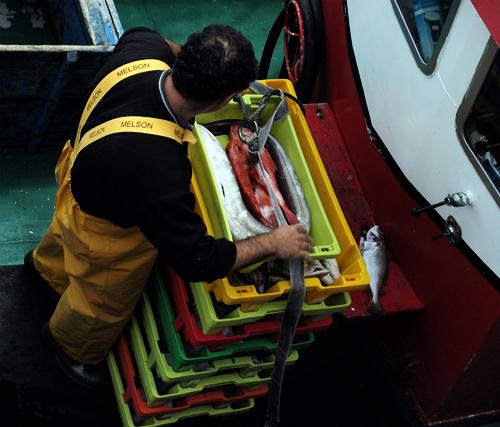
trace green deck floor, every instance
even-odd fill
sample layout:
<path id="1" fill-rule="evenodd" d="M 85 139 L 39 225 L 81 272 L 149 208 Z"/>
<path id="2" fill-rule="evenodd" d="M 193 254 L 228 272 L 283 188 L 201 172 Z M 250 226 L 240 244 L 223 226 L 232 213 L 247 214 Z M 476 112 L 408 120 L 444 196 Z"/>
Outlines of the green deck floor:
<path id="1" fill-rule="evenodd" d="M 156 30 L 166 37 L 181 44 L 185 42 L 191 32 L 200 30 L 205 26 L 211 24 L 223 24 L 232 26 L 240 30 L 253 44 L 257 58 L 259 61 L 268 34 L 275 19 L 283 6 L 283 0 L 255 0 L 251 1 L 223 0 L 211 0 L 203 2 L 192 0 L 144 0 L 139 2 L 135 0 L 114 0 L 122 24 L 125 30 L 137 26 L 146 26 Z M 269 76 L 274 78 L 278 76 L 283 55 L 283 41 L 279 39 L 271 64 Z"/>
<path id="2" fill-rule="evenodd" d="M 24 253 L 36 245 L 48 227 L 54 208 L 54 198 L 56 185 L 53 171 L 61 148 L 51 148 L 49 149 L 42 149 L 34 155 L 28 155 L 23 149 L 0 149 L 0 265 L 12 265 L 22 263 Z"/>
<path id="3" fill-rule="evenodd" d="M 42 150 L 35 155 L 27 155 L 23 149 L 1 149 L 0 150 L 0 265 L 21 264 L 25 252 L 35 246 L 47 228 L 52 214 L 55 185 L 53 170 L 60 149 Z M 0 44 L 39 45 L 45 44 L 52 45 L 57 44 L 57 38 L 45 8 L 46 4 L 43 0 L 5 0 L 0 2 Z"/>

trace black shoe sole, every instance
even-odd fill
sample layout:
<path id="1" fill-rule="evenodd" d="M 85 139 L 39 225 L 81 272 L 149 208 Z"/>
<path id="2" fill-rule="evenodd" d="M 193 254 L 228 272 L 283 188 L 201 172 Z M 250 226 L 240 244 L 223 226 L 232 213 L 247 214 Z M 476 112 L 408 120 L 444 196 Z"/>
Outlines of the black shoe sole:
<path id="1" fill-rule="evenodd" d="M 56 349 L 57 344 L 54 340 L 51 334 L 48 323 L 45 323 L 41 329 L 40 335 L 41 341 L 44 346 L 49 353 L 53 356 L 58 363 L 59 366 L 66 376 L 74 382 L 85 389 L 94 391 L 98 390 L 103 387 L 97 386 L 92 386 L 85 383 L 81 382 L 79 378 L 74 376 L 72 371 L 67 368 L 65 363 L 61 359 L 61 357 L 58 353 L 63 350 Z"/>

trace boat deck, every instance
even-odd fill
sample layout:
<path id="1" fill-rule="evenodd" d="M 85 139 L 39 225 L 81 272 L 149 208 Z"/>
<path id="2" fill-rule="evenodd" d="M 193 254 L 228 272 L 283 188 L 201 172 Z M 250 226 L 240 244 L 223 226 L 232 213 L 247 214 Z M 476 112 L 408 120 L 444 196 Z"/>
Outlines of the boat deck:
<path id="1" fill-rule="evenodd" d="M 0 426 L 11 427 L 79 426 L 106 427 L 122 426 L 111 386 L 100 392 L 89 392 L 72 383 L 61 372 L 56 363 L 41 346 L 39 338 L 40 327 L 50 316 L 52 308 L 44 293 L 28 276 L 21 265 L 24 254 L 36 245 L 46 230 L 52 214 L 55 185 L 53 171 L 63 141 L 45 141 L 36 153 L 28 155 L 23 148 L 3 148 L 4 141 L 0 141 L 0 407 Z M 318 427 L 422 427 L 408 398 L 400 388 L 408 374 L 405 366 L 391 366 L 373 332 L 374 326 L 383 326 L 391 318 L 351 319 L 337 317 L 334 324 L 328 331 L 316 334 L 316 343 L 309 349 L 301 352 L 299 362 L 289 369 L 285 377 L 282 396 L 281 425 L 287 426 L 303 424 Z M 190 32 L 214 22 L 229 24 L 238 28 L 253 41 L 258 59 L 268 32 L 283 2 L 279 0 L 263 0 L 248 2 L 233 0 L 213 0 L 209 2 L 174 0 L 115 0 L 116 5 L 124 30 L 140 24 L 151 27 L 181 44 Z M 38 6 L 42 1 L 34 2 L 9 0 L 0 2 L 0 21 L 12 25 L 0 27 L 0 43 L 33 44 L 52 44 L 56 40 L 49 24 L 40 30 L 29 26 L 28 15 L 21 12 L 21 8 L 29 4 Z M 212 419 L 205 417 L 183 421 L 174 425 L 196 427 L 262 426 L 266 404 L 265 397 L 257 401 L 256 409 L 233 418 Z M 270 77 L 277 77 L 281 62 L 276 58 L 271 64 Z M 17 10 L 16 18 L 4 20 L 3 7 L 7 11 Z M 280 46 L 274 58 L 280 57 L 282 50 Z M 325 153 L 335 147 L 323 147 Z M 498 423 L 482 427 L 500 427 Z"/>

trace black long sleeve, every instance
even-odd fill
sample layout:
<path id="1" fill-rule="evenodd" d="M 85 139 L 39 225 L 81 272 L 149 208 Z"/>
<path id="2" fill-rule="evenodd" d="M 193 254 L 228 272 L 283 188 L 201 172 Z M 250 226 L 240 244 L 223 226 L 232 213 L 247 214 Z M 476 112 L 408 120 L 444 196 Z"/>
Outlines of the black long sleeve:
<path id="1" fill-rule="evenodd" d="M 187 281 L 212 281 L 228 274 L 236 257 L 235 244 L 224 239 L 216 239 L 205 235 L 206 229 L 201 219 L 194 211 L 195 198 L 188 188 L 191 178 L 191 167 L 185 147 L 174 140 L 145 134 L 120 133 L 104 137 L 82 150 L 78 156 L 72 170 L 72 191 L 82 210 L 87 213 L 107 220 L 123 228 L 138 226 L 150 242 L 166 257 L 173 268 Z M 93 112 L 82 132 L 107 120 L 128 115 L 137 115 L 172 120 L 161 99 L 158 83 L 161 71 L 140 74 L 129 78 L 111 90 Z M 143 58 L 172 60 L 170 48 L 157 33 L 140 28 L 124 34 L 125 41 L 120 41 L 101 74 L 133 60 L 139 59 L 137 50 L 146 43 L 148 47 L 141 50 Z"/>

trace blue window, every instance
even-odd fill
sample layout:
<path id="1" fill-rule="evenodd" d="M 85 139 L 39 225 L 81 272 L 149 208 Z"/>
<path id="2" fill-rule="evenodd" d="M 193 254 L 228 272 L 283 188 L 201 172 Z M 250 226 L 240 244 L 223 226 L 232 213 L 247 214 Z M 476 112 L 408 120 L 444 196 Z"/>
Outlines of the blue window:
<path id="1" fill-rule="evenodd" d="M 436 62 L 437 56 L 447 34 L 457 10 L 460 0 L 393 0 L 393 5 L 397 16 L 402 26 L 409 44 L 420 67 L 426 74 L 430 74 L 433 70 Z"/>

